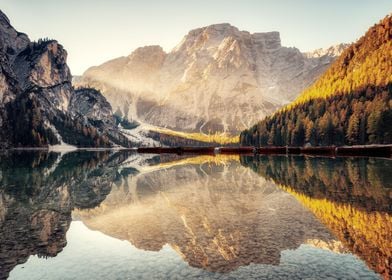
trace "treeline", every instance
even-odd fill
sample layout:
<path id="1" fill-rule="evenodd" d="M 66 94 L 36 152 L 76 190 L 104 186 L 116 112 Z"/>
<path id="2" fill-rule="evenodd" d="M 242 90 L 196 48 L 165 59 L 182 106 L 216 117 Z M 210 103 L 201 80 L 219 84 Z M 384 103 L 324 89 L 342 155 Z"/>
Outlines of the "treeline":
<path id="1" fill-rule="evenodd" d="M 13 145 L 19 147 L 43 147 L 49 145 L 53 145 L 60 144 L 59 134 L 63 141 L 71 145 L 89 147 L 110 147 L 111 143 L 108 135 L 100 132 L 93 126 L 87 123 L 82 119 L 74 118 L 59 111 L 54 113 L 49 110 L 44 110 L 45 105 L 41 104 L 37 96 L 40 93 L 39 92 L 29 95 L 21 95 L 13 102 L 7 105 L 6 109 L 7 111 L 6 117 L 2 128 L 9 133 L 8 137 Z M 46 125 L 48 119 L 54 126 L 51 128 Z M 58 131 L 58 135 L 56 135 L 54 129 Z"/>
<path id="2" fill-rule="evenodd" d="M 59 113 L 61 115 L 53 116 L 51 119 L 54 125 L 59 132 L 64 142 L 73 145 L 80 147 L 110 147 L 111 145 L 110 140 L 108 136 L 99 132 L 96 127 L 92 126 L 80 119 L 76 119 L 72 118 L 68 115 L 63 114 Z"/>
<path id="3" fill-rule="evenodd" d="M 241 145 L 268 146 L 301 146 L 308 144 L 313 146 L 324 145 L 345 145 L 368 144 L 392 144 L 392 83 L 384 87 L 374 87 L 370 86 L 365 89 L 349 94 L 341 94 L 331 96 L 325 99 L 321 98 L 313 99 L 298 105 L 288 110 L 283 110 L 263 120 L 249 129 L 242 132 L 240 136 Z"/>

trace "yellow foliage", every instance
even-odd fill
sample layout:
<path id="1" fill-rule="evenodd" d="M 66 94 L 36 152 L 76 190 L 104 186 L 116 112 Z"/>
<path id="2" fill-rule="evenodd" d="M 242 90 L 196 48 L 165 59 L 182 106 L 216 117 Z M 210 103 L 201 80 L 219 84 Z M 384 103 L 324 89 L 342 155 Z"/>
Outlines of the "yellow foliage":
<path id="1" fill-rule="evenodd" d="M 169 129 L 156 127 L 153 127 L 149 130 L 153 131 L 168 135 L 184 138 L 186 139 L 190 139 L 203 142 L 212 143 L 218 143 L 223 145 L 226 144 L 232 144 L 239 143 L 239 137 L 238 135 L 234 136 L 223 133 L 208 134 L 192 132 L 189 133 L 185 132 L 174 131 Z"/>
<path id="2" fill-rule="evenodd" d="M 226 155 L 218 154 L 213 156 L 211 155 L 203 155 L 199 156 L 182 158 L 174 161 L 167 162 L 161 163 L 157 165 L 153 165 L 149 167 L 146 167 L 142 170 L 154 170 L 165 169 L 170 168 L 175 166 L 194 165 L 208 164 L 211 165 L 225 165 L 229 163 L 230 162 L 239 162 L 240 160 L 240 156 L 238 155 Z"/>
<path id="3" fill-rule="evenodd" d="M 385 86 L 392 81 L 392 40 L 375 51 L 369 54 L 363 63 L 354 66 L 346 71 L 344 76 L 342 78 L 337 71 L 337 67 L 332 67 L 318 80 L 310 87 L 303 92 L 295 101 L 287 106 L 286 109 L 290 109 L 299 104 L 304 103 L 312 99 L 321 98 L 326 98 L 335 94 L 343 94 L 358 90 L 367 85 L 378 86 Z M 378 58 L 383 57 L 383 60 Z"/>
<path id="4" fill-rule="evenodd" d="M 327 98 L 336 94 L 345 94 L 362 89 L 367 86 L 385 86 L 392 82 L 392 32 L 391 30 L 392 16 L 387 16 L 376 25 L 370 28 L 367 33 L 356 42 L 345 50 L 342 54 L 320 78 L 312 85 L 308 88 L 295 100 L 290 104 L 280 110 L 281 111 L 289 110 L 296 106 L 304 103 L 310 100 L 320 98 Z"/>
<path id="5" fill-rule="evenodd" d="M 392 216 L 390 213 L 382 212 L 359 210 L 348 204 L 338 203 L 324 199 L 316 199 L 297 192 L 290 187 L 282 186 L 280 187 L 294 196 L 299 201 L 316 215 L 339 239 L 346 246 L 352 251 L 363 259 L 375 270 L 386 277 L 391 273 L 392 245 Z"/>

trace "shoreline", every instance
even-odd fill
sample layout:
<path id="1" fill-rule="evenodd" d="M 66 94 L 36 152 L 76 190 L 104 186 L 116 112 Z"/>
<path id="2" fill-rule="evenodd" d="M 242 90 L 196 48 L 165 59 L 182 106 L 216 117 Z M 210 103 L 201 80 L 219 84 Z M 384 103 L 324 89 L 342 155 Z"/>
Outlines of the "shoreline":
<path id="1" fill-rule="evenodd" d="M 392 157 L 392 144 L 388 144 L 384 145 L 367 145 L 345 146 L 331 146 L 309 147 L 255 147 L 251 146 L 241 147 L 167 147 L 169 148 L 161 147 L 145 147 L 137 149 L 138 153 L 148 153 L 161 154 L 165 153 L 186 154 L 226 154 L 271 155 L 298 155 L 333 156 L 331 157 L 340 156 L 360 156 L 383 157 Z"/>
<path id="2" fill-rule="evenodd" d="M 220 154 L 272 155 L 303 155 L 326 156 L 330 156 L 334 157 L 339 156 L 356 156 L 379 157 L 392 157 L 392 144 L 378 145 L 380 144 L 374 144 L 372 145 L 338 146 L 301 147 L 281 147 L 273 146 L 257 147 L 249 146 L 227 147 L 193 147 L 188 146 L 170 147 L 139 147 L 129 148 L 119 147 L 105 148 L 83 147 L 72 147 L 72 149 L 68 149 L 63 147 L 59 148 L 47 147 L 18 147 L 0 150 L 1 151 L 36 151 L 59 152 L 92 151 L 131 151 L 143 154 L 177 154 L 181 155 L 192 154 L 213 155 Z"/>

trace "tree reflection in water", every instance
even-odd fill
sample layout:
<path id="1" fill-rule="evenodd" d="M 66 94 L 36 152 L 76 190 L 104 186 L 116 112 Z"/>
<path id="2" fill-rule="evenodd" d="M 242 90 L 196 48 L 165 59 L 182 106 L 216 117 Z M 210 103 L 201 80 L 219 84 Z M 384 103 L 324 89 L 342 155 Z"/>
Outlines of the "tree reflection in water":
<path id="1" fill-rule="evenodd" d="M 391 277 L 392 267 L 392 161 L 388 159 L 364 158 L 319 158 L 294 156 L 286 157 L 258 156 L 260 157 L 241 157 L 241 164 L 251 168 L 263 177 L 274 182 L 297 199 L 305 206 L 312 211 L 321 222 L 325 224 L 344 245 L 361 258 L 373 269 L 388 279 Z"/>

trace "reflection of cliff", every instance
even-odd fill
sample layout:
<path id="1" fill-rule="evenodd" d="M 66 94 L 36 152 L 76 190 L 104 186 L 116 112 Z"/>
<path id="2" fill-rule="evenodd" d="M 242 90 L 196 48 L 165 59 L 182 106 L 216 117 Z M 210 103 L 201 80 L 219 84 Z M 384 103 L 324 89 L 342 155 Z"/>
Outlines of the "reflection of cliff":
<path id="1" fill-rule="evenodd" d="M 315 199 L 299 193 L 290 188 L 285 188 L 289 193 L 293 194 L 296 198 L 313 212 L 323 223 L 327 225 L 338 238 L 353 252 L 358 255 L 368 263 L 370 267 L 388 279 L 392 276 L 392 215 L 384 212 L 369 212 L 357 209 L 347 204 L 341 204 L 329 201 L 326 199 Z"/>
<path id="2" fill-rule="evenodd" d="M 110 191 L 111 183 L 117 173 L 114 167 L 125 155 L 111 155 L 107 153 L 75 153 L 67 154 L 62 157 L 57 153 L 24 152 L 22 153 L 12 153 L 0 156 L 0 279 L 6 279 L 10 271 L 18 264 L 26 262 L 30 255 L 37 255 L 43 257 L 55 256 L 63 249 L 66 244 L 65 234 L 69 227 L 71 220 L 71 212 L 74 207 L 82 208 L 93 207 L 100 203 Z"/>
<path id="3" fill-rule="evenodd" d="M 192 266 L 219 272 L 226 272 L 251 263 L 260 263 L 278 265 L 280 261 L 280 251 L 288 249 L 294 249 L 309 240 L 323 240 L 326 244 L 332 241 L 332 236 L 314 217 L 311 213 L 303 208 L 292 196 L 277 188 L 274 184 L 267 182 L 249 170 L 242 167 L 236 161 L 227 161 L 223 164 L 216 162 L 206 162 L 201 164 L 180 165 L 140 174 L 118 184 L 99 207 L 88 210 L 75 211 L 74 216 L 79 218 L 89 227 L 119 239 L 128 240 L 139 249 L 158 251 L 167 243 Z"/>
<path id="4" fill-rule="evenodd" d="M 37 255 L 42 257 L 55 256 L 61 251 L 66 244 L 65 234 L 71 222 L 70 209 L 47 209 L 45 206 L 40 209 L 33 209 L 29 206 L 11 202 L 4 202 L 8 199 L 1 194 L 3 204 L 8 203 L 13 205 L 7 205 L 8 209 L 6 217 L 2 217 L 0 229 L 0 279 L 7 279 L 9 272 L 18 264 L 26 262 L 30 255 Z"/>
<path id="5" fill-rule="evenodd" d="M 368 265 L 387 279 L 391 278 L 392 254 L 392 212 L 392 180 L 390 170 L 392 170 L 392 161 L 382 159 L 360 158 L 340 158 L 336 159 L 324 158 L 280 157 L 260 157 L 256 158 L 244 157 L 240 160 L 245 166 L 249 166 L 264 177 L 270 179 L 281 185 L 281 188 L 291 194 L 299 201 L 313 212 L 338 238 L 346 247 L 366 261 Z"/>

